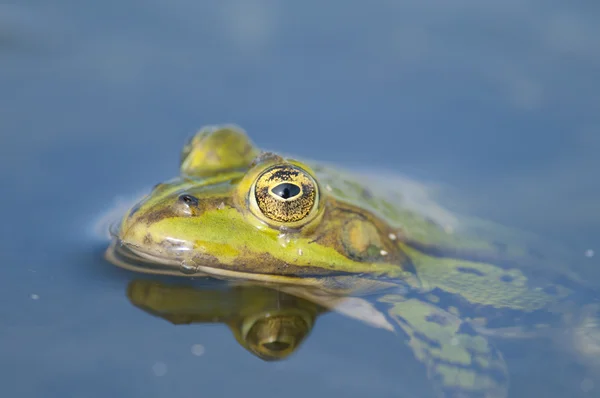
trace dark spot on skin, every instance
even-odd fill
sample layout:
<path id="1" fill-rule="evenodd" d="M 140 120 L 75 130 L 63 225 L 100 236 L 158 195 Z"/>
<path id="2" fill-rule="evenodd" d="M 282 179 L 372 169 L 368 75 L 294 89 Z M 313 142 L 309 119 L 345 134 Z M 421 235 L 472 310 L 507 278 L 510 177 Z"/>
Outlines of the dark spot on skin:
<path id="1" fill-rule="evenodd" d="M 168 206 L 161 204 L 157 210 L 150 209 L 139 217 L 138 222 L 142 222 L 150 225 L 169 218 L 180 217 L 187 217 L 191 214 L 182 214 L 181 208 L 184 203 L 179 201 L 178 196 L 174 196 L 171 200 L 175 206 Z M 191 206 L 192 212 L 191 216 L 197 216 L 203 212 L 215 209 L 221 209 L 234 206 L 233 205 L 231 196 L 220 196 L 209 199 L 203 199 L 201 206 L 196 208 L 192 207 Z"/>
<path id="2" fill-rule="evenodd" d="M 177 215 L 172 209 L 168 208 L 164 208 L 157 211 L 152 211 L 147 214 L 144 214 L 141 218 L 140 216 L 140 221 L 145 221 L 149 225 L 167 218 L 176 216 Z"/>
<path id="3" fill-rule="evenodd" d="M 542 290 L 546 293 L 550 295 L 558 295 L 558 289 L 557 287 L 553 285 L 548 285 L 550 286 L 547 286 Z"/>
<path id="4" fill-rule="evenodd" d="M 470 324 L 466 322 L 462 322 L 457 332 L 459 334 L 463 334 L 471 336 L 478 336 L 478 334 L 471 324 Z"/>
<path id="5" fill-rule="evenodd" d="M 508 275 L 504 275 L 500 277 L 500 280 L 504 282 L 509 283 L 515 280 L 514 279 L 512 276 Z"/>
<path id="6" fill-rule="evenodd" d="M 235 259 L 231 265 L 223 266 L 215 258 L 216 268 L 224 268 L 235 271 L 239 271 L 249 273 L 283 275 L 289 275 L 307 277 L 320 275 L 335 276 L 347 276 L 353 274 L 347 271 L 331 269 L 330 270 L 319 267 L 307 265 L 299 266 L 287 263 L 274 257 L 268 253 L 257 255 L 253 253 L 246 253 L 242 252 L 239 257 Z M 202 265 L 212 266 L 203 261 Z M 247 266 L 250 263 L 254 265 L 251 267 Z M 251 256 L 250 260 L 245 256 Z M 201 256 L 204 260 L 205 255 Z"/>
<path id="7" fill-rule="evenodd" d="M 425 317 L 426 321 L 438 324 L 439 325 L 444 326 L 448 324 L 448 319 L 442 315 L 438 314 L 432 314 Z"/>
<path id="8" fill-rule="evenodd" d="M 179 200 L 181 201 L 189 206 L 197 207 L 199 203 L 199 200 L 195 197 L 188 194 L 184 194 L 179 196 Z"/>
<path id="9" fill-rule="evenodd" d="M 151 245 L 152 243 L 152 238 L 150 234 L 146 234 L 144 237 L 143 242 L 144 245 Z"/>
<path id="10" fill-rule="evenodd" d="M 457 271 L 468 274 L 471 274 L 479 276 L 484 276 L 486 275 L 482 272 L 476 269 L 467 267 L 457 267 Z"/>
<path id="11" fill-rule="evenodd" d="M 241 177 L 236 177 L 230 180 L 228 184 L 232 186 L 237 186 L 243 178 L 243 176 L 239 176 Z"/>

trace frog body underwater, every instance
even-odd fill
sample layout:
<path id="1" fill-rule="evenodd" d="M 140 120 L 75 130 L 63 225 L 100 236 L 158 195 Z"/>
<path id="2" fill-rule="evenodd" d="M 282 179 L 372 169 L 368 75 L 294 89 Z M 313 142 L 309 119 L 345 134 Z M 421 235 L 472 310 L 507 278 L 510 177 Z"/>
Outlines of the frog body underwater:
<path id="1" fill-rule="evenodd" d="M 417 360 L 424 364 L 435 391 L 441 396 L 506 397 L 508 389 L 507 368 L 501 354 L 488 340 L 481 326 L 500 329 L 510 324 L 516 314 L 539 312 L 553 318 L 550 308 L 568 301 L 579 281 L 571 279 L 565 284 L 538 277 L 539 272 L 529 272 L 521 263 L 535 264 L 520 246 L 500 243 L 468 232 L 452 215 L 430 216 L 391 183 L 375 184 L 319 163 L 303 161 L 259 150 L 242 130 L 235 126 L 205 127 L 191 139 L 182 152 L 180 176 L 157 186 L 125 215 L 113 232 L 115 239 L 106 256 L 113 263 L 135 271 L 158 274 L 189 276 L 205 275 L 223 279 L 314 289 L 333 295 L 370 297 L 411 348 Z"/>

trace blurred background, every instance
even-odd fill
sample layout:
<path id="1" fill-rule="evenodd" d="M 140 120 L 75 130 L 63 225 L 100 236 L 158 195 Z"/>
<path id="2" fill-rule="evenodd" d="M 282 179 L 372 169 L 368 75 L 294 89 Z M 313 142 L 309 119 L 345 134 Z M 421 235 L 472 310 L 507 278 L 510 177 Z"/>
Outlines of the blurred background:
<path id="1" fill-rule="evenodd" d="M 600 23 L 600 2 L 524 1 L 330 1 L 224 0 L 216 2 L 180 0 L 32 1 L 0 3 L 0 181 L 2 185 L 0 241 L 0 317 L 0 372 L 6 397 L 180 396 L 233 394 L 302 396 L 306 395 L 389 396 L 419 388 L 397 384 L 399 374 L 411 373 L 411 362 L 399 363 L 403 348 L 391 337 L 335 315 L 323 319 L 322 328 L 293 361 L 266 365 L 241 350 L 223 328 L 177 328 L 131 307 L 124 294 L 128 277 L 104 264 L 99 256 L 105 244 L 93 224 L 122 197 L 130 197 L 177 173 L 180 148 L 188 137 L 204 124 L 235 123 L 246 129 L 258 146 L 359 168 L 382 169 L 445 188 L 447 202 L 458 210 L 543 234 L 571 245 L 580 265 L 596 275 L 600 250 Z M 587 378 L 578 374 L 554 381 L 555 396 L 592 396 Z M 542 392 L 534 376 L 517 370 L 537 359 L 517 361 L 513 382 L 524 391 Z M 190 355 L 189 346 L 202 343 L 206 350 L 203 356 Z M 356 335 L 374 344 L 354 346 Z M 427 382 L 415 370 L 414 386 Z M 398 353 L 381 348 L 387 344 L 397 344 Z"/>

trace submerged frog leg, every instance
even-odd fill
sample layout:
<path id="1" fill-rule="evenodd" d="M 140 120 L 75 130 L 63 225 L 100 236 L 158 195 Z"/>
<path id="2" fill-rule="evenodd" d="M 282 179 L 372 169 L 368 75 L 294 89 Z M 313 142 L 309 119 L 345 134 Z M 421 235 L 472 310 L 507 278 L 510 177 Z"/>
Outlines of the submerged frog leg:
<path id="1" fill-rule="evenodd" d="M 380 301 L 390 304 L 389 315 L 407 335 L 407 343 L 412 349 L 416 358 L 426 366 L 428 375 L 439 397 L 469 397 L 502 398 L 507 396 L 508 384 L 507 367 L 501 355 L 490 343 L 465 321 L 429 303 L 415 299 L 406 299 L 398 295 L 385 295 Z"/>

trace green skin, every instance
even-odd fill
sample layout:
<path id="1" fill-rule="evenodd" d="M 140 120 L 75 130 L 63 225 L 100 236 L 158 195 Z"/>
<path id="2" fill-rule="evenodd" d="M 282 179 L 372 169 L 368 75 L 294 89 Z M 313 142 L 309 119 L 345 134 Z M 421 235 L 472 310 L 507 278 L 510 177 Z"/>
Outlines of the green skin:
<path id="1" fill-rule="evenodd" d="M 157 186 L 124 216 L 115 237 L 123 246 L 113 245 L 108 257 L 114 263 L 139 272 L 176 275 L 208 275 L 219 278 L 316 287 L 338 295 L 378 294 L 376 299 L 388 317 L 403 333 L 416 358 L 425 365 L 433 386 L 440 396 L 505 397 L 508 389 L 507 369 L 500 353 L 470 324 L 487 311 L 529 312 L 544 310 L 568 297 L 571 291 L 565 287 L 531 279 L 517 264 L 527 255 L 519 246 L 503 245 L 448 229 L 406 205 L 402 193 L 368 186 L 341 172 L 322 165 L 294 160 L 269 153 L 260 153 L 242 130 L 232 126 L 202 129 L 183 150 L 180 177 Z M 318 193 L 312 209 L 304 219 L 287 223 L 270 219 L 263 214 L 254 194 L 260 188 L 255 182 L 265 170 L 278 165 L 300 167 L 315 181 Z M 116 261 L 114 252 L 127 249 L 129 259 L 143 259 L 145 266 L 136 265 L 134 261 Z M 450 297 L 456 305 L 442 308 L 439 296 Z M 187 203 L 180 198 L 184 194 L 193 196 L 197 202 Z M 470 319 L 462 313 L 464 307 L 474 309 Z M 396 285 L 399 293 L 389 292 Z"/>

